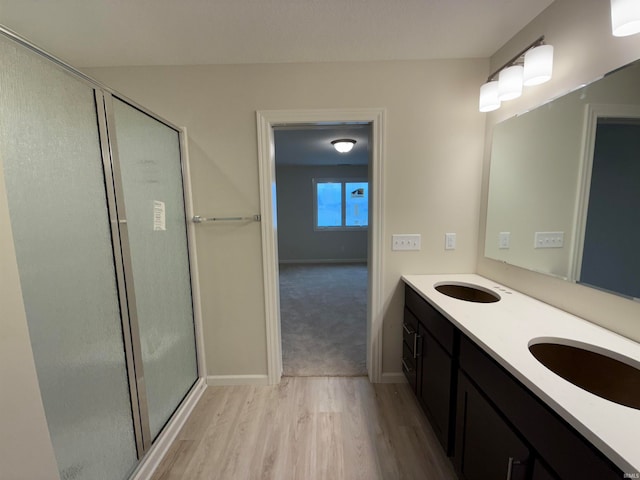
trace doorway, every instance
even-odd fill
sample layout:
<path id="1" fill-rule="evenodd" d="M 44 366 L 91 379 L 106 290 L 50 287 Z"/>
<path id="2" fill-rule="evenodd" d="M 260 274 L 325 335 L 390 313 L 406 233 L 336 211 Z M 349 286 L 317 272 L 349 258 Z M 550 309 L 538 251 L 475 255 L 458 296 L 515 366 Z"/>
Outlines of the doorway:
<path id="1" fill-rule="evenodd" d="M 280 301 L 277 209 L 276 192 L 275 128 L 285 126 L 289 127 L 308 125 L 370 125 L 371 132 L 370 153 L 371 159 L 368 172 L 368 181 L 371 187 L 371 195 L 369 199 L 369 221 L 367 241 L 368 246 L 367 261 L 368 269 L 366 335 L 366 368 L 370 381 L 379 383 L 381 375 L 381 346 L 382 316 L 381 293 L 382 288 L 381 261 L 382 237 L 382 160 L 385 114 L 383 109 L 355 109 L 351 110 L 269 111 L 257 111 L 258 143 L 262 225 L 263 269 L 265 288 L 265 303 L 269 384 L 278 384 L 283 373 Z"/>
<path id="2" fill-rule="evenodd" d="M 586 104 L 582 152 L 571 271 L 571 278 L 576 282 L 635 299 L 640 293 L 634 280 L 640 270 L 640 262 L 634 261 L 635 243 L 639 229 L 633 218 L 639 198 L 634 182 L 639 172 L 634 149 L 638 143 L 637 136 L 640 129 L 640 108 L 636 105 L 604 104 Z"/>
<path id="3" fill-rule="evenodd" d="M 275 146 L 279 288 L 280 294 L 280 315 L 283 376 L 366 376 L 366 323 L 368 295 L 368 237 L 369 175 L 371 124 L 360 124 L 274 126 Z M 349 152 L 338 152 L 331 141 L 348 138 L 355 143 Z"/>

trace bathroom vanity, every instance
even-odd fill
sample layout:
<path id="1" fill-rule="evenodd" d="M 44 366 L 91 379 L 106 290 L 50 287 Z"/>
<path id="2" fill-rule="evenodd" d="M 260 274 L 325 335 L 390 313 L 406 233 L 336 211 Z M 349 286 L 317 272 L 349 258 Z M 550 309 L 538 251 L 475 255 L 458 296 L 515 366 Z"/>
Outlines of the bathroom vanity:
<path id="1" fill-rule="evenodd" d="M 640 368 L 640 344 L 477 275 L 463 275 L 406 275 L 403 344 L 403 370 L 444 449 L 450 457 L 460 478 L 469 480 L 494 478 L 531 479 L 584 478 L 603 479 L 636 478 L 640 468 L 640 451 L 637 440 L 640 429 L 640 409 L 625 405 L 588 391 L 555 373 L 534 356 L 540 345 L 600 353 L 627 367 Z M 585 364 L 574 371 L 589 370 L 582 376 L 588 380 L 596 367 Z M 628 384 L 632 398 L 640 385 Z M 613 384 L 619 381 L 613 373 L 609 378 Z"/>

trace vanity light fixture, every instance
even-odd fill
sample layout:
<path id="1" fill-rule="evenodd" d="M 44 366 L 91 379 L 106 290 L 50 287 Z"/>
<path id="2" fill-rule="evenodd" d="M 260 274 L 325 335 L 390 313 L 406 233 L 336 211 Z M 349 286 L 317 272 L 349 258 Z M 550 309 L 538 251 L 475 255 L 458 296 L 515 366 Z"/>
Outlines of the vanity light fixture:
<path id="1" fill-rule="evenodd" d="M 498 97 L 500 101 L 512 100 L 521 96 L 523 88 L 523 65 L 512 65 L 500 71 L 498 77 Z"/>
<path id="2" fill-rule="evenodd" d="M 480 93 L 479 108 L 480 112 L 489 112 L 497 109 L 501 106 L 501 102 L 498 96 L 498 81 L 494 80 L 495 81 L 489 81 L 481 86 Z"/>
<path id="3" fill-rule="evenodd" d="M 627 36 L 640 33 L 640 0 L 611 0 L 611 10 L 612 32 L 614 36 L 619 37 Z"/>
<path id="4" fill-rule="evenodd" d="M 553 46 L 544 44 L 544 36 L 542 36 L 528 46 L 500 68 L 489 76 L 487 82 L 481 86 L 480 92 L 479 107 L 479 112 L 487 112 L 495 110 L 501 106 L 501 102 L 517 98 L 522 94 L 523 86 L 537 85 L 546 82 L 551 78 L 553 65 Z"/>
<path id="5" fill-rule="evenodd" d="M 342 153 L 346 153 L 352 150 L 357 140 L 349 139 L 337 139 L 330 142 L 338 152 Z"/>
<path id="6" fill-rule="evenodd" d="M 551 79 L 553 67 L 553 55 L 554 47 L 551 45 L 541 45 L 527 51 L 524 55 L 524 61 L 523 82 L 524 86 L 532 86 L 541 84 Z"/>

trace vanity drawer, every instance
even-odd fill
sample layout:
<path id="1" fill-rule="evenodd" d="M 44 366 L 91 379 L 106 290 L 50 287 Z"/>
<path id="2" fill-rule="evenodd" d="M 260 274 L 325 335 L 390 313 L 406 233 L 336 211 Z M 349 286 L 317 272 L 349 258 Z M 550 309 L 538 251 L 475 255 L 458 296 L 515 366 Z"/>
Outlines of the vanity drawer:
<path id="1" fill-rule="evenodd" d="M 418 325 L 418 321 L 416 317 L 405 307 L 404 311 L 403 324 L 403 341 L 410 350 L 413 357 L 415 357 L 417 346 Z"/>
<path id="2" fill-rule="evenodd" d="M 431 334 L 443 347 L 449 354 L 453 354 L 454 348 L 455 328 L 452 323 L 425 300 L 409 286 L 405 284 L 405 305 L 415 316 Z"/>
<path id="3" fill-rule="evenodd" d="M 413 353 L 409 348 L 406 343 L 403 343 L 402 368 L 404 374 L 409 384 L 414 392 L 416 391 L 417 381 L 417 375 L 416 362 L 414 358 Z"/>

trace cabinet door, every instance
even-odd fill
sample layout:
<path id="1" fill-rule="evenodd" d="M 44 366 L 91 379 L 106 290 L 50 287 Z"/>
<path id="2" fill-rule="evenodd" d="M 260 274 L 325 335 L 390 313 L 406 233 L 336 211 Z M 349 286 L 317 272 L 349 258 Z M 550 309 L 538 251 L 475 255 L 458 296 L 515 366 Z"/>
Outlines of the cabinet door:
<path id="1" fill-rule="evenodd" d="M 417 371 L 420 377 L 417 394 L 421 404 L 425 410 L 435 432 L 447 454 L 451 453 L 449 429 L 452 398 L 451 391 L 452 360 L 449 355 L 420 323 L 419 330 L 421 345 L 418 355 L 420 366 Z"/>
<path id="2" fill-rule="evenodd" d="M 550 472 L 543 464 L 536 460 L 533 465 L 533 469 L 532 480 L 557 480 L 557 477 Z"/>
<path id="3" fill-rule="evenodd" d="M 478 392 L 462 372 L 459 377 L 458 390 L 458 409 L 456 431 L 456 443 L 454 465 L 461 479 L 470 480 L 505 479 L 525 479 L 527 472 L 526 463 L 529 456 L 528 447 L 524 444 L 487 400 Z"/>

